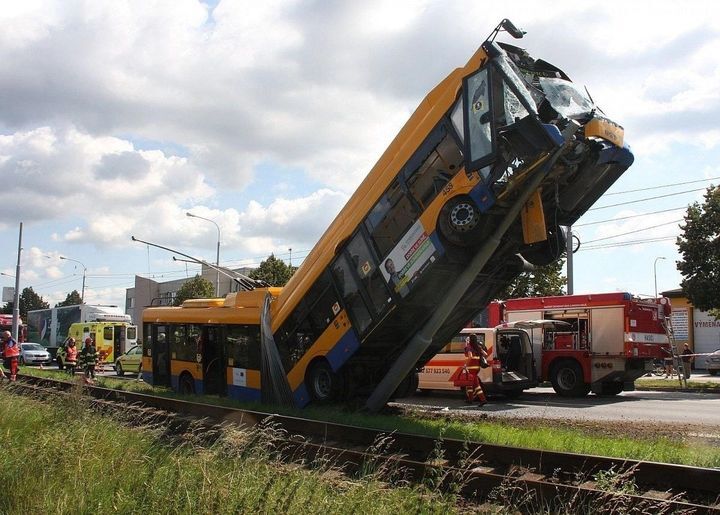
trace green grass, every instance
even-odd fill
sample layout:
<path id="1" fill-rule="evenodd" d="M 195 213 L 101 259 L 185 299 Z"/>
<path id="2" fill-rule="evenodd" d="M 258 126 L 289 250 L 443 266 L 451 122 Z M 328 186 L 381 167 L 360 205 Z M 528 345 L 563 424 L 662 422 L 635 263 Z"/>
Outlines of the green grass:
<path id="1" fill-rule="evenodd" d="M 191 396 L 190 400 L 228 406 L 265 411 L 378 429 L 390 432 L 394 431 L 486 443 L 632 459 L 708 467 L 720 467 L 720 448 L 707 445 L 695 440 L 685 441 L 654 437 L 619 437 L 599 434 L 583 429 L 559 427 L 550 420 L 532 427 L 517 424 L 510 420 L 475 420 L 467 422 L 441 418 L 431 419 L 410 415 L 396 415 L 368 414 L 349 406 L 311 407 L 301 410 L 282 409 L 258 404 L 244 404 L 226 398 Z M 159 391 L 141 382 L 117 380 L 103 377 L 97 382 L 109 387 L 125 389 L 136 389 L 142 392 L 189 399 L 164 389 Z M 32 370 L 32 374 L 58 376 L 58 372 Z"/>
<path id="2" fill-rule="evenodd" d="M 660 388 L 665 389 L 669 388 L 674 389 L 687 389 L 691 390 L 695 389 L 708 390 L 714 390 L 720 393 L 720 382 L 706 381 L 695 379 L 691 379 L 687 381 L 687 387 L 683 387 L 680 383 L 679 379 L 676 376 L 670 379 L 652 378 L 641 378 L 636 381 L 636 387 L 647 388 L 651 389 L 656 388 Z"/>
<path id="3" fill-rule="evenodd" d="M 202 447 L 191 441 L 163 441 L 158 438 L 159 430 L 144 426 L 131 429 L 112 419 L 88 413 L 81 397 L 53 401 L 53 405 L 14 395 L 0 389 L 0 429 L 4 449 L 0 478 L 4 493 L 0 497 L 0 513 L 44 514 L 97 513 L 184 513 L 201 514 L 246 513 L 455 513 L 456 499 L 425 488 L 398 487 L 390 489 L 375 476 L 351 479 L 334 473 L 328 467 L 313 470 L 281 464 L 270 449 L 248 443 L 254 439 L 242 433 L 229 431 L 210 447 Z"/>

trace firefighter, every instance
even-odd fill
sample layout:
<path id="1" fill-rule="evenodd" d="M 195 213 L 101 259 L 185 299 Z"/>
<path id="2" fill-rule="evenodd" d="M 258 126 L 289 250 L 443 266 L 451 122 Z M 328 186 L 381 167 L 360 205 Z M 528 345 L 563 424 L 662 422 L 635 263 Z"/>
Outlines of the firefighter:
<path id="1" fill-rule="evenodd" d="M 77 362 L 78 351 L 76 346 L 76 342 L 74 338 L 68 338 L 67 345 L 65 353 L 65 360 L 66 368 L 70 376 L 74 376 L 76 370 Z"/>
<path id="2" fill-rule="evenodd" d="M 20 348 L 16 341 L 12 337 L 11 332 L 6 330 L 2 333 L 3 341 L 3 356 L 5 360 L 5 367 L 10 369 L 10 381 L 15 381 L 18 370 L 18 360 L 20 353 Z"/>
<path id="3" fill-rule="evenodd" d="M 488 403 L 479 376 L 480 368 L 487 368 L 487 358 L 488 354 L 483 345 L 478 342 L 478 338 L 476 334 L 470 334 L 465 347 L 466 364 L 466 368 L 472 379 L 472 385 L 465 388 L 466 398 L 466 402 L 471 403 L 477 400 L 480 406 Z"/>
<path id="4" fill-rule="evenodd" d="M 85 340 L 85 344 L 80 353 L 80 360 L 83 366 L 85 375 L 85 381 L 89 383 L 95 379 L 95 369 L 98 358 L 94 341 L 89 336 Z"/>

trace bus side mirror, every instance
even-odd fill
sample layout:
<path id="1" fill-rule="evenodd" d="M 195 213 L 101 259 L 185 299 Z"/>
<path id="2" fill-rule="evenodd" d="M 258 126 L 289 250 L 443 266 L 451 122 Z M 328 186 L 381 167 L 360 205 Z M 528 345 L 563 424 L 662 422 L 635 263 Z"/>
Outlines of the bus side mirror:
<path id="1" fill-rule="evenodd" d="M 519 39 L 523 38 L 523 37 L 526 32 L 519 29 L 508 19 L 506 18 L 501 21 L 500 26 L 511 35 L 514 39 Z"/>

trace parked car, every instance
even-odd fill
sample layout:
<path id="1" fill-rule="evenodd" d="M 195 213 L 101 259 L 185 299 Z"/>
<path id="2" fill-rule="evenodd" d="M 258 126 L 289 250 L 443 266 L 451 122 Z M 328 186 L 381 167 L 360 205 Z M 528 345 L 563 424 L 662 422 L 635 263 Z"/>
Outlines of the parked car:
<path id="1" fill-rule="evenodd" d="M 27 342 L 19 344 L 21 352 L 19 358 L 19 362 L 21 365 L 28 364 L 50 364 L 52 360 L 50 353 L 40 344 Z"/>
<path id="2" fill-rule="evenodd" d="M 709 374 L 714 376 L 720 373 L 720 349 L 716 349 L 707 359 L 707 369 Z"/>
<path id="3" fill-rule="evenodd" d="M 116 360 L 115 365 L 116 372 L 118 376 L 123 376 L 126 372 L 138 374 L 140 372 L 142 355 L 142 346 L 134 346 Z"/>

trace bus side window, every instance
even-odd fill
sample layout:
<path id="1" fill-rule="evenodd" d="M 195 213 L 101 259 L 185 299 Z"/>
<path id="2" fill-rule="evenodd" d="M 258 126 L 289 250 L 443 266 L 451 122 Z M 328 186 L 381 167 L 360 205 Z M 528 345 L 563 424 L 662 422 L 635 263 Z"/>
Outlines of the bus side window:
<path id="1" fill-rule="evenodd" d="M 398 243 L 402 236 L 412 225 L 418 216 L 408 195 L 403 190 L 397 178 L 391 185 L 389 189 L 372 209 L 365 221 L 366 227 L 374 243 L 379 255 L 384 256 Z"/>
<path id="2" fill-rule="evenodd" d="M 245 368 L 255 370 L 260 370 L 260 328 L 256 325 L 228 325 L 226 328 L 226 354 L 228 358 L 233 360 L 233 366 L 239 368 Z"/>
<path id="3" fill-rule="evenodd" d="M 454 140 L 449 136 L 445 136 L 426 158 L 419 167 L 407 180 L 410 192 L 419 203 L 425 208 L 430 204 L 457 172 L 462 163 L 462 155 Z"/>

